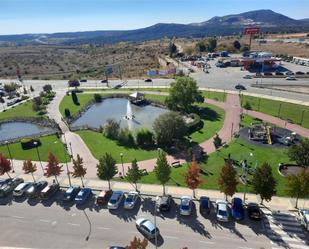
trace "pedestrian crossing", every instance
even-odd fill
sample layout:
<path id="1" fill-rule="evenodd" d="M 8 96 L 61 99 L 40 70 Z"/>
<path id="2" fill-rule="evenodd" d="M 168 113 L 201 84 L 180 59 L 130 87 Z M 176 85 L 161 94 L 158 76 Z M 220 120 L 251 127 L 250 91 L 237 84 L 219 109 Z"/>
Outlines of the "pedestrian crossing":
<path id="1" fill-rule="evenodd" d="M 288 249 L 309 249 L 309 247 L 307 235 L 297 220 L 295 215 L 291 213 L 273 212 L 269 210 L 263 210 L 264 216 L 264 223 L 265 227 L 266 235 L 270 240 L 272 249 L 279 249 L 283 248 Z"/>

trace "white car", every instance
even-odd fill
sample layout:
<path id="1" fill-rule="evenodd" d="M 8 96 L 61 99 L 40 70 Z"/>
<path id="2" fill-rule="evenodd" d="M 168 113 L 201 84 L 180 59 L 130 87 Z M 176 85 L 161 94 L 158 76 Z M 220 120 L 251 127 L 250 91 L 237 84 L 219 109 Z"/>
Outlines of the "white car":
<path id="1" fill-rule="evenodd" d="M 309 231 L 309 209 L 299 209 L 298 213 L 298 217 L 296 218 L 300 221 L 301 225 L 305 228 L 305 230 Z"/>
<path id="2" fill-rule="evenodd" d="M 285 78 L 287 79 L 285 80 L 296 80 L 295 76 L 289 76 Z"/>
<path id="3" fill-rule="evenodd" d="M 124 204 L 124 208 L 127 209 L 133 209 L 135 206 L 137 202 L 139 196 L 137 192 L 133 191 L 130 191 L 125 199 Z"/>
<path id="4" fill-rule="evenodd" d="M 29 182 L 23 182 L 25 183 L 21 183 L 14 189 L 13 193 L 13 196 L 16 197 L 23 196 L 24 194 L 27 190 L 29 188 L 34 184 Z"/>
<path id="5" fill-rule="evenodd" d="M 136 220 L 136 226 L 138 230 L 142 233 L 149 239 L 153 239 L 157 236 L 159 235 L 159 229 L 149 220 L 145 218 L 138 218 L 140 219 Z"/>
<path id="6" fill-rule="evenodd" d="M 183 215 L 187 216 L 191 214 L 193 204 L 192 197 L 190 196 L 182 196 L 181 199 L 180 208 L 179 206 L 180 214 Z"/>
<path id="7" fill-rule="evenodd" d="M 229 221 L 229 215 L 228 202 L 224 200 L 217 200 L 216 203 L 216 216 L 218 221 L 227 222 Z"/>
<path id="8" fill-rule="evenodd" d="M 108 209 L 117 209 L 119 206 L 124 196 L 123 191 L 114 191 L 108 203 Z"/>

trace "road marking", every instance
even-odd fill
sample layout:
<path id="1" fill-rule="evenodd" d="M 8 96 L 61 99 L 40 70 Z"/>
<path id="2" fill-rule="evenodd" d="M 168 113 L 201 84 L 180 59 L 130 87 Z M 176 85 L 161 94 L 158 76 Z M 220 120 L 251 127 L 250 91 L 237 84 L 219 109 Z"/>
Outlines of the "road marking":
<path id="1" fill-rule="evenodd" d="M 12 216 L 13 218 L 20 219 L 24 219 L 24 217 L 20 216 Z"/>
<path id="2" fill-rule="evenodd" d="M 248 247 L 237 247 L 240 249 L 252 249 L 254 248 Z"/>
<path id="3" fill-rule="evenodd" d="M 39 221 L 47 223 L 51 222 L 49 221 L 51 220 L 40 219 Z"/>
<path id="4" fill-rule="evenodd" d="M 97 229 L 106 230 L 110 230 L 112 228 L 101 227 L 97 227 Z"/>
<path id="5" fill-rule="evenodd" d="M 164 235 L 164 238 L 175 239 L 179 239 L 179 238 L 174 236 L 170 236 L 166 235 L 165 237 Z"/>
<path id="6" fill-rule="evenodd" d="M 199 243 L 208 244 L 214 244 L 214 242 L 208 241 L 199 241 Z"/>
<path id="7" fill-rule="evenodd" d="M 71 215 L 72 217 L 76 216 L 76 213 L 72 213 Z"/>
<path id="8" fill-rule="evenodd" d="M 53 226 L 56 226 L 57 222 L 58 221 L 54 221 L 50 224 Z"/>
<path id="9" fill-rule="evenodd" d="M 80 224 L 74 223 L 67 223 L 68 225 L 73 226 L 80 226 Z"/>

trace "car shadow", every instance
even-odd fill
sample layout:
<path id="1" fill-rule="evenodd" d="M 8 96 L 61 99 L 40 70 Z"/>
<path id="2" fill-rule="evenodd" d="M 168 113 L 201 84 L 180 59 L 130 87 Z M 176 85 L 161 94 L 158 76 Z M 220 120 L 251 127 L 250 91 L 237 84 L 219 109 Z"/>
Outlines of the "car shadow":
<path id="1" fill-rule="evenodd" d="M 13 195 L 13 198 L 14 202 L 18 203 L 22 203 L 28 198 L 24 195 L 20 196 L 17 197 L 17 196 L 14 197 Z"/>
<path id="2" fill-rule="evenodd" d="M 128 222 L 136 220 L 137 215 L 140 209 L 142 201 L 141 202 L 141 198 L 138 198 L 137 202 L 134 207 L 133 209 L 127 210 L 129 209 L 124 209 L 124 198 L 119 205 L 118 209 L 114 210 L 109 210 L 109 212 L 113 215 L 117 216 L 120 219 L 126 222 Z"/>
<path id="3" fill-rule="evenodd" d="M 0 205 L 12 205 L 13 203 L 13 197 L 12 195 L 8 195 L 4 197 L 1 197 L 0 200 Z"/>
<path id="4" fill-rule="evenodd" d="M 40 199 L 37 197 L 33 198 L 29 198 L 28 196 L 27 203 L 31 206 L 36 206 L 39 202 L 40 204 Z"/>
<path id="5" fill-rule="evenodd" d="M 75 205 L 77 209 L 82 210 L 88 209 L 89 211 L 93 211 L 95 206 L 95 203 L 96 199 L 94 194 L 92 194 L 86 202 L 80 205 L 76 205 L 78 204 Z M 75 203 L 73 200 L 74 205 Z"/>
<path id="6" fill-rule="evenodd" d="M 141 211 L 143 212 L 147 212 L 145 213 L 149 212 L 152 215 L 154 215 L 155 201 L 150 197 L 141 197 Z"/>

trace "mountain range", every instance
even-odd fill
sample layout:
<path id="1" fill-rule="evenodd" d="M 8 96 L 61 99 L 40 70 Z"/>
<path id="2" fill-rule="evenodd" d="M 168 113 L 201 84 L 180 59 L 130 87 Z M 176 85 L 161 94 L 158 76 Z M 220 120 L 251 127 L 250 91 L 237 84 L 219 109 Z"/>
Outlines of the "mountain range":
<path id="1" fill-rule="evenodd" d="M 217 36 L 239 34 L 247 27 L 257 26 L 261 28 L 262 32 L 309 32 L 309 18 L 297 20 L 275 12 L 271 10 L 256 10 L 243 13 L 211 18 L 207 21 L 199 23 L 184 24 L 166 23 L 160 23 L 144 28 L 133 30 L 121 31 L 117 30 L 105 31 L 95 31 L 73 32 L 62 33 L 42 34 L 5 35 L 0 35 L 0 44 L 15 44 L 19 45 L 28 44 L 47 44 L 70 45 L 74 45 L 90 43 L 96 44 L 113 43 L 124 41 L 137 42 L 149 40 L 158 39 L 165 37 L 194 37 Z"/>

